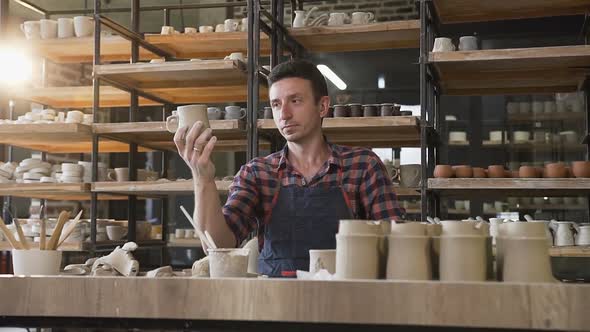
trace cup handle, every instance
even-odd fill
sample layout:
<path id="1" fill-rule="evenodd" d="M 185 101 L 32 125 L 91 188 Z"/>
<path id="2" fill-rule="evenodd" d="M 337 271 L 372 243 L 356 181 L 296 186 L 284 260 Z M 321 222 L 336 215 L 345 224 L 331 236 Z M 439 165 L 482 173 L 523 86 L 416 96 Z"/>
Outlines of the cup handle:
<path id="1" fill-rule="evenodd" d="M 240 119 L 242 119 L 246 117 L 246 109 L 242 108 L 240 110 Z"/>
<path id="2" fill-rule="evenodd" d="M 172 115 L 166 118 L 166 129 L 171 133 L 175 133 L 178 129 L 178 116 L 176 115 Z"/>
<path id="3" fill-rule="evenodd" d="M 116 176 L 116 172 L 115 174 L 114 170 L 109 170 L 107 174 L 107 178 L 112 181 L 117 181 Z"/>
<path id="4" fill-rule="evenodd" d="M 239 22 L 235 21 L 232 22 L 233 30 L 235 31 L 237 30 L 239 26 Z"/>
<path id="5" fill-rule="evenodd" d="M 367 14 L 368 18 L 368 22 L 371 23 L 374 19 L 374 14 L 371 12 L 367 12 L 368 16 Z"/>

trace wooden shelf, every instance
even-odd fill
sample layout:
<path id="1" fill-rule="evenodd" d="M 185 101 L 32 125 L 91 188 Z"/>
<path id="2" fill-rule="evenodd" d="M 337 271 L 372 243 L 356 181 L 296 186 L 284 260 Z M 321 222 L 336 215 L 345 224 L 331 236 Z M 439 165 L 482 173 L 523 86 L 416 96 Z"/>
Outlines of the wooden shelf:
<path id="1" fill-rule="evenodd" d="M 588 72 L 590 65 L 590 46 L 582 45 L 572 46 L 545 47 L 514 49 L 502 49 L 429 53 L 429 60 L 434 66 L 438 74 L 443 93 L 453 95 L 522 94 L 526 93 L 559 92 L 571 92 L 576 91 Z"/>
<path id="2" fill-rule="evenodd" d="M 187 195 L 193 193 L 193 181 L 189 179 L 190 180 L 164 181 L 145 181 L 111 182 L 96 182 L 92 184 L 92 192 L 117 194 L 124 195 L 140 195 L 153 196 L 176 195 Z M 216 181 L 217 188 L 220 193 L 227 193 L 232 181 Z"/>
<path id="3" fill-rule="evenodd" d="M 438 16 L 443 23 L 464 23 L 515 19 L 534 18 L 553 16 L 576 15 L 581 15 L 585 14 L 590 6 L 590 0 L 520 0 L 516 1 L 504 0 L 484 1 L 462 0 L 435 0 L 434 3 Z"/>
<path id="4" fill-rule="evenodd" d="M 323 132 L 332 143 L 348 145 L 376 147 L 414 147 L 419 146 L 420 138 L 420 131 L 417 118 L 412 116 L 392 116 L 393 117 L 325 118 L 323 122 Z M 262 131 L 278 131 L 273 119 L 263 119 L 258 121 L 258 128 Z"/>
<path id="5" fill-rule="evenodd" d="M 2 183 L 0 186 L 0 196 L 6 196 L 43 199 L 51 200 L 74 201 L 91 200 L 90 193 L 91 183 Z M 124 198 L 117 196 L 104 194 L 98 196 L 98 200 L 119 200 Z"/>
<path id="6" fill-rule="evenodd" d="M 447 194 L 460 194 L 465 195 L 473 193 L 490 195 L 494 194 L 506 196 L 571 196 L 582 195 L 590 192 L 590 178 L 537 179 L 490 178 L 489 178 L 432 178 L 428 180 L 428 189 Z"/>
<path id="7" fill-rule="evenodd" d="M 488 148 L 505 148 L 510 150 L 521 151 L 529 151 L 550 152 L 554 151 L 575 152 L 585 152 L 587 147 L 582 144 L 573 144 L 561 143 L 557 144 L 549 143 L 539 143 L 535 142 L 523 143 L 508 143 L 504 144 L 487 141 L 482 142 L 482 146 Z"/>
<path id="8" fill-rule="evenodd" d="M 88 245 L 83 242 L 74 242 L 70 243 L 66 242 L 59 247 L 60 252 L 61 251 L 73 252 L 86 251 L 86 246 Z M 0 251 L 8 251 L 13 249 L 9 242 L 8 243 L 5 239 L 4 241 L 0 241 Z M 33 248 L 38 248 L 39 243 L 34 243 L 31 241 L 29 241 L 29 245 Z"/>
<path id="9" fill-rule="evenodd" d="M 87 153 L 91 151 L 92 145 L 92 127 L 87 125 L 79 124 L 54 123 L 52 124 L 4 124 L 0 125 L 0 143 L 38 151 L 42 151 L 52 153 Z M 128 152 L 128 144 L 109 140 L 100 141 L 99 148 L 99 153 L 114 152 Z M 144 148 L 139 151 L 146 151 Z"/>
<path id="10" fill-rule="evenodd" d="M 201 61 L 179 61 L 154 64 L 148 63 L 122 64 L 103 65 L 95 66 L 95 74 L 120 84 L 146 92 L 166 100 L 174 104 L 193 102 L 235 102 L 247 100 L 247 79 L 246 64 L 240 61 L 226 60 L 203 60 Z M 268 94 L 265 86 L 259 89 L 262 100 L 268 100 Z"/>
<path id="11" fill-rule="evenodd" d="M 158 121 L 152 122 L 103 123 L 93 125 L 93 129 L 95 133 L 110 139 L 125 142 L 132 142 L 155 149 L 164 150 L 177 151 L 173 140 L 174 134 L 167 131 L 164 122 Z M 235 151 L 243 150 L 246 146 L 246 140 L 245 123 L 240 120 L 211 120 L 210 124 L 214 134 L 218 139 L 215 150 L 218 151 Z"/>
<path id="12" fill-rule="evenodd" d="M 201 242 L 198 238 L 190 239 L 178 239 L 170 237 L 167 242 L 167 246 L 169 247 L 188 248 L 200 248 L 202 247 Z"/>
<path id="13" fill-rule="evenodd" d="M 414 188 L 400 187 L 394 186 L 394 190 L 395 194 L 399 197 L 419 197 L 420 195 L 420 189 L 418 188 Z"/>
<path id="14" fill-rule="evenodd" d="M 508 123 L 531 123 L 543 121 L 583 121 L 585 118 L 585 114 L 582 112 L 564 112 L 562 113 L 551 113 L 529 114 L 512 114 L 508 115 Z"/>
<path id="15" fill-rule="evenodd" d="M 550 255 L 554 257 L 590 257 L 590 246 L 569 246 L 565 247 L 550 247 Z"/>
<path id="16" fill-rule="evenodd" d="M 577 205 L 563 205 L 565 204 L 555 205 L 548 202 L 547 204 L 543 205 L 527 205 L 521 204 L 517 207 L 511 207 L 507 209 L 512 210 L 552 210 L 559 211 L 557 210 L 570 211 L 583 211 L 588 208 L 582 205 L 575 206 Z"/>
<path id="17" fill-rule="evenodd" d="M 48 59 L 56 63 L 92 63 L 94 52 L 94 37 L 88 37 L 78 38 L 74 38 L 39 40 L 31 41 L 29 45 L 31 50 L 34 54 Z M 101 61 L 105 62 L 120 61 L 129 61 L 131 52 L 131 42 L 119 36 L 101 37 Z M 155 58 L 155 55 L 140 47 L 140 59 L 145 60 Z"/>
<path id="18" fill-rule="evenodd" d="M 308 50 L 312 52 L 339 52 L 358 51 L 379 50 L 399 48 L 419 48 L 420 28 L 419 20 L 407 20 L 403 21 L 382 22 L 363 25 L 324 26 L 316 27 L 294 28 L 290 29 L 291 35 Z"/>

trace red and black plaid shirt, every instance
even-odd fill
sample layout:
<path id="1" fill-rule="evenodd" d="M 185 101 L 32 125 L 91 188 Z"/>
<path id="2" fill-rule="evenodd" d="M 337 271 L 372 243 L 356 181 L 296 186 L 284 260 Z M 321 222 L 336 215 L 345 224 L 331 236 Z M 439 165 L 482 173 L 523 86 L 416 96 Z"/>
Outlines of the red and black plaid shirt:
<path id="1" fill-rule="evenodd" d="M 223 212 L 227 223 L 234 234 L 239 245 L 249 234 L 258 228 L 259 242 L 262 246 L 265 222 L 270 222 L 264 217 L 271 213 L 273 197 L 279 188 L 278 179 L 279 169 L 282 169 L 281 186 L 337 186 L 338 169 L 342 168 L 342 187 L 350 202 L 354 219 L 378 220 L 389 219 L 395 219 L 403 214 L 403 210 L 399 207 L 396 196 L 393 190 L 391 181 L 383 164 L 378 156 L 369 149 L 343 146 L 330 144 L 331 156 L 308 184 L 303 176 L 290 165 L 287 157 L 288 149 L 286 145 L 283 150 L 264 157 L 255 158 L 240 169 L 229 189 L 228 200 L 223 208 Z"/>

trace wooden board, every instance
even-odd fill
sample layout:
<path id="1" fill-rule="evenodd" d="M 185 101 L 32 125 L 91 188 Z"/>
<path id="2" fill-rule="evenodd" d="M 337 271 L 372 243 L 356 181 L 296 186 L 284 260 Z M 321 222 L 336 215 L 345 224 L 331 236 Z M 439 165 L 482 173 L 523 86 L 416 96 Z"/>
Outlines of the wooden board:
<path id="1" fill-rule="evenodd" d="M 489 178 L 432 178 L 428 180 L 428 186 L 429 190 L 444 192 L 446 194 L 462 194 L 466 195 L 475 192 L 479 194 L 485 193 L 490 195 L 494 194 L 508 196 L 569 196 L 582 195 L 590 192 L 590 178 L 537 179 Z"/>
<path id="2" fill-rule="evenodd" d="M 184 195 L 193 194 L 194 189 L 193 185 L 193 181 L 189 179 L 190 180 L 161 181 L 109 182 L 96 182 L 92 184 L 92 192 L 108 193 L 130 195 L 152 195 L 156 196 L 171 195 Z M 216 181 L 218 191 L 222 193 L 226 193 L 231 185 L 232 181 Z"/>
<path id="3" fill-rule="evenodd" d="M 482 282 L 461 283 L 445 282 L 342 281 L 337 282 L 242 278 L 234 279 L 185 278 L 105 277 L 24 277 L 0 276 L 0 312 L 3 316 L 36 317 L 134 318 L 200 320 L 268 322 L 366 324 L 437 326 L 456 327 L 564 330 L 587 330 L 590 320 L 586 303 L 590 293 L 590 285 L 570 284 L 537 284 Z"/>
<path id="4" fill-rule="evenodd" d="M 247 42 L 248 36 L 246 32 L 224 32 L 222 33 L 207 33 L 185 34 L 184 33 L 171 35 L 147 34 L 145 38 L 150 43 L 173 54 L 177 58 L 185 59 L 198 58 L 204 59 L 211 58 L 216 58 L 221 59 L 234 52 L 242 52 L 245 56 L 247 53 Z M 263 56 L 270 54 L 270 40 L 266 34 L 261 33 L 260 46 L 260 54 Z"/>
<path id="5" fill-rule="evenodd" d="M 52 124 L 4 124 L 0 125 L 0 143 L 16 146 L 32 150 L 41 151 L 52 153 L 89 153 L 92 149 L 92 129 L 89 125 L 77 124 L 54 123 Z M 99 153 L 114 152 L 127 152 L 129 148 L 127 144 L 109 140 L 102 140 L 99 144 Z M 144 148 L 139 151 L 146 151 Z"/>
<path id="6" fill-rule="evenodd" d="M 394 186 L 394 190 L 395 194 L 399 197 L 419 197 L 420 195 L 420 189 L 418 188 L 414 188 L 400 187 Z"/>
<path id="7" fill-rule="evenodd" d="M 166 245 L 169 247 L 190 248 L 201 248 L 201 242 L 198 238 L 190 239 L 184 239 L 186 238 L 178 239 L 174 238 L 174 234 L 170 234 L 169 240 L 167 241 Z"/>
<path id="8" fill-rule="evenodd" d="M 505 148 L 509 150 L 520 151 L 543 152 L 563 151 L 566 152 L 579 152 L 581 153 L 586 151 L 586 146 L 582 144 L 560 143 L 556 144 L 548 143 L 539 143 L 535 142 L 523 143 L 509 143 L 503 144 L 490 141 L 483 141 L 482 144 L 483 147 L 492 148 Z"/>
<path id="9" fill-rule="evenodd" d="M 590 8 L 590 0 L 520 0 L 516 1 L 508 0 L 481 1 L 469 0 L 433 0 L 438 15 L 441 21 L 445 23 L 459 23 L 502 20 L 546 17 L 551 16 L 574 15 L 578 14 L 583 16 Z"/>
<path id="10" fill-rule="evenodd" d="M 0 186 L 0 196 L 6 196 L 43 199 L 51 200 L 72 201 L 79 201 L 90 200 L 90 190 L 91 186 L 90 183 L 2 183 Z M 102 194 L 98 196 L 98 200 L 118 200 L 123 199 L 122 197 L 108 194 Z"/>
<path id="11" fill-rule="evenodd" d="M 402 21 L 381 22 L 363 25 L 326 26 L 316 27 L 294 28 L 290 29 L 292 36 L 308 50 L 312 52 L 339 52 L 358 51 L 379 50 L 399 48 L 419 48 L 420 28 L 419 20 L 406 20 Z"/>
<path id="12" fill-rule="evenodd" d="M 85 244 L 81 242 L 77 242 L 67 243 L 67 242 L 62 244 L 59 248 L 60 251 L 77 252 L 81 251 L 85 251 Z M 0 251 L 8 251 L 13 249 L 9 242 L 5 241 L 0 241 Z M 29 241 L 31 248 L 38 248 L 39 244 L 38 242 L 34 243 L 31 242 L 33 241 Z"/>
<path id="13" fill-rule="evenodd" d="M 582 112 L 563 112 L 559 113 L 551 113 L 529 114 L 508 114 L 508 123 L 528 123 L 544 121 L 552 122 L 555 121 L 583 121 L 585 118 L 585 114 Z"/>
<path id="14" fill-rule="evenodd" d="M 346 145 L 377 147 L 415 147 L 420 145 L 420 131 L 417 118 L 412 116 L 391 116 L 393 117 L 325 118 L 323 124 L 323 131 L 331 142 Z M 262 131 L 278 131 L 273 119 L 263 119 L 258 121 L 258 128 Z"/>
<path id="15" fill-rule="evenodd" d="M 550 247 L 550 255 L 554 257 L 590 257 L 590 246 L 569 246 L 565 247 Z"/>
<path id="16" fill-rule="evenodd" d="M 92 63 L 94 52 L 94 37 L 85 37 L 81 38 L 68 38 L 60 39 L 38 40 L 30 41 L 29 46 L 34 54 L 48 59 L 56 63 Z M 124 61 L 129 61 L 131 53 L 131 43 L 122 37 L 118 36 L 101 37 L 101 62 Z M 146 60 L 157 57 L 140 47 L 140 59 Z"/>
<path id="17" fill-rule="evenodd" d="M 542 47 L 532 48 L 482 50 L 474 51 L 439 52 L 430 53 L 429 60 L 434 66 L 438 74 L 443 93 L 454 95 L 471 95 L 556 92 L 569 92 L 576 91 L 590 69 L 590 46 L 582 45 L 575 46 Z"/>
<path id="18" fill-rule="evenodd" d="M 76 87 L 61 87 L 35 88 L 17 92 L 17 97 L 29 101 L 38 103 L 56 108 L 93 108 L 93 86 L 78 86 Z M 101 86 L 100 91 L 100 107 L 128 107 L 130 104 L 130 94 L 125 91 L 109 86 Z M 139 106 L 150 106 L 159 105 L 158 103 L 144 98 L 139 98 Z"/>

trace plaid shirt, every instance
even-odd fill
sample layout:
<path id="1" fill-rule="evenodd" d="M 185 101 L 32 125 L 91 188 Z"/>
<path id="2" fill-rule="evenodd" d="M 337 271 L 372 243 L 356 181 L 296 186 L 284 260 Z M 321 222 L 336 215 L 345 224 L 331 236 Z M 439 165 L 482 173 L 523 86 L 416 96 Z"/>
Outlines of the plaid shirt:
<path id="1" fill-rule="evenodd" d="M 383 164 L 378 156 L 370 150 L 365 148 L 355 148 L 330 144 L 331 156 L 308 184 L 304 177 L 290 165 L 287 157 L 288 149 L 286 145 L 283 150 L 264 157 L 255 158 L 240 169 L 229 189 L 228 200 L 223 208 L 223 212 L 227 223 L 234 234 L 239 245 L 252 232 L 258 228 L 259 243 L 262 248 L 265 223 L 270 222 L 264 217 L 270 215 L 273 207 L 272 202 L 274 196 L 280 188 L 278 181 L 279 169 L 282 169 L 281 186 L 324 186 L 328 185 L 333 186 L 341 185 L 351 204 L 353 218 L 371 220 L 395 219 L 403 214 L 403 210 L 398 205 L 396 196 L 393 191 L 391 181 Z M 342 168 L 342 184 L 337 184 L 338 168 Z"/>

